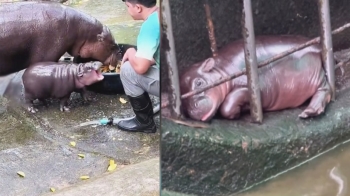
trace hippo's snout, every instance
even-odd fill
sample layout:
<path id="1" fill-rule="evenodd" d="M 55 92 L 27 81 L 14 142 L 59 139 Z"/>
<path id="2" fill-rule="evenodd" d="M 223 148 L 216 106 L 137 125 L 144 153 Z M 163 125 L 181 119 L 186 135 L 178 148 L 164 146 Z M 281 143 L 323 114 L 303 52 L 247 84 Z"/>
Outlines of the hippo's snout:
<path id="1" fill-rule="evenodd" d="M 92 68 L 95 70 L 98 70 L 104 65 L 100 62 L 93 62 Z"/>
<path id="2" fill-rule="evenodd" d="M 89 85 L 96 82 L 100 81 L 104 79 L 104 77 L 101 72 L 100 69 L 103 65 L 104 64 L 98 61 L 94 61 L 92 62 L 86 63 L 82 66 L 84 67 L 83 69 L 84 75 L 82 82 L 83 80 L 83 84 Z"/>
<path id="3" fill-rule="evenodd" d="M 196 98 L 192 99 L 189 103 L 189 106 L 187 107 L 188 113 L 189 116 L 194 119 L 202 121 L 207 121 L 215 114 L 216 106 L 214 105 L 212 100 L 208 97 L 199 97 L 201 98 Z"/>

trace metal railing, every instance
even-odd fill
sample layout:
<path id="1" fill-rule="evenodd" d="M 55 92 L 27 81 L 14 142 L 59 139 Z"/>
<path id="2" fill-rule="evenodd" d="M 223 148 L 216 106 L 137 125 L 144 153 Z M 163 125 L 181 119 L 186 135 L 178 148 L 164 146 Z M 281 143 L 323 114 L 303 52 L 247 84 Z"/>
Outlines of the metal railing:
<path id="1" fill-rule="evenodd" d="M 166 53 L 166 57 L 169 68 L 169 74 L 171 82 L 172 92 L 169 92 L 171 95 L 168 103 L 162 103 L 162 108 L 171 105 L 176 116 L 179 117 L 182 115 L 180 110 L 181 100 L 202 92 L 245 74 L 247 75 L 248 81 L 248 87 L 250 94 L 251 117 L 253 122 L 260 123 L 262 122 L 263 117 L 258 79 L 258 69 L 286 56 L 312 45 L 315 44 L 321 43 L 322 47 L 322 62 L 326 70 L 326 76 L 331 88 L 332 96 L 332 100 L 335 101 L 335 70 L 333 53 L 332 34 L 336 34 L 341 32 L 350 27 L 350 22 L 340 27 L 333 31 L 331 31 L 329 0 L 318 0 L 319 15 L 321 30 L 320 37 L 315 38 L 305 43 L 274 56 L 260 63 L 257 62 L 255 43 L 254 24 L 252 12 L 251 0 L 243 0 L 242 21 L 243 19 L 242 34 L 244 39 L 246 70 L 241 71 L 229 76 L 224 77 L 219 80 L 200 89 L 194 90 L 183 95 L 180 95 L 178 69 L 176 61 L 174 38 L 173 38 L 171 18 L 169 0 L 163 0 L 162 4 L 163 8 L 163 15 L 166 19 L 166 31 L 165 33 L 168 39 L 170 48 Z M 211 47 L 214 56 L 216 55 L 217 51 L 212 21 L 211 20 L 210 11 L 207 0 L 203 7 L 205 7 L 207 19 L 207 25 Z M 339 65 L 343 63 L 345 62 L 340 62 Z"/>
<path id="2" fill-rule="evenodd" d="M 242 21 L 242 33 L 244 41 L 244 48 L 245 60 L 247 75 L 247 79 L 248 87 L 250 98 L 250 110 L 253 122 L 261 123 L 263 118 L 260 92 L 258 74 L 257 60 L 256 51 L 255 39 L 254 24 L 252 11 L 251 0 L 243 0 Z"/>
<path id="3" fill-rule="evenodd" d="M 174 41 L 172 24 L 170 7 L 169 2 L 169 0 L 163 0 L 162 5 L 162 16 L 166 22 L 166 26 L 165 33 L 169 42 L 169 50 L 166 50 L 165 52 L 167 63 L 169 66 L 168 71 L 169 69 L 168 74 L 170 78 L 170 85 L 171 91 L 169 94 L 169 100 L 171 103 L 172 108 L 171 112 L 173 117 L 175 114 L 175 118 L 180 118 L 181 116 L 181 98 L 179 80 L 178 69 L 175 50 L 175 45 Z"/>

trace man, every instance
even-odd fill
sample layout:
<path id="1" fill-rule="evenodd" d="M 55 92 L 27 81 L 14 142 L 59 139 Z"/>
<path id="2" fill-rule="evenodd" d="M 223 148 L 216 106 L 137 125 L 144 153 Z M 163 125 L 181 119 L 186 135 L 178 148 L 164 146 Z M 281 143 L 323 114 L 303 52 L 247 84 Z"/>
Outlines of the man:
<path id="1" fill-rule="evenodd" d="M 133 132 L 139 132 L 152 133 L 156 132 L 156 126 L 153 117 L 153 109 L 149 94 L 159 97 L 160 90 L 159 83 L 160 54 L 159 50 L 160 46 L 160 27 L 158 14 L 158 8 L 156 5 L 156 0 L 122 0 L 126 5 L 128 9 L 128 12 L 134 20 L 144 20 L 137 39 L 137 51 L 133 48 L 129 48 L 125 53 L 122 60 L 122 64 L 120 73 L 122 82 L 125 92 L 136 115 L 132 118 L 121 120 L 117 125 L 121 130 Z"/>

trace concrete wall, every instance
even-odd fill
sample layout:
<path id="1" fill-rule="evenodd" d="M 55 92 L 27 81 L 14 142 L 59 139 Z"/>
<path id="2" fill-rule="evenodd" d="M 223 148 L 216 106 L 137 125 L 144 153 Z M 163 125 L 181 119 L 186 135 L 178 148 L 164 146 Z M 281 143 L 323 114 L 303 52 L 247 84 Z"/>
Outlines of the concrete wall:
<path id="1" fill-rule="evenodd" d="M 319 36 L 320 30 L 317 0 L 252 0 L 253 8 L 253 14 L 255 26 L 255 35 L 300 34 L 312 38 Z M 180 73 L 187 67 L 193 63 L 202 60 L 211 56 L 210 44 L 206 27 L 206 18 L 203 4 L 205 0 L 170 0 L 174 33 L 177 60 Z M 214 23 L 216 40 L 219 48 L 231 41 L 242 38 L 241 27 L 242 0 L 209 0 L 213 22 Z M 331 18 L 332 29 L 337 28 L 350 21 L 350 3 L 346 0 L 330 0 Z M 350 29 L 333 37 L 334 50 L 348 48 L 350 44 Z M 165 36 L 162 36 L 161 62 L 162 62 L 162 91 L 168 88 L 168 78 L 163 76 L 167 75 L 167 65 L 164 58 L 164 51 L 168 46 Z"/>

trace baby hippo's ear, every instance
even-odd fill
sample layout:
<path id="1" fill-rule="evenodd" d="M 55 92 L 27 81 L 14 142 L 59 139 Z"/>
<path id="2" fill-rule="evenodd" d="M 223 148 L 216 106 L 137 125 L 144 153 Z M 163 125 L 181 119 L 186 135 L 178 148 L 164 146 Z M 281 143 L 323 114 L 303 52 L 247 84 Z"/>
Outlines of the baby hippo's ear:
<path id="1" fill-rule="evenodd" d="M 78 71 L 77 75 L 78 77 L 82 77 L 84 74 L 84 64 L 82 63 L 81 62 L 78 66 Z"/>
<path id="2" fill-rule="evenodd" d="M 78 77 L 82 77 L 84 75 L 83 71 L 79 71 L 78 73 Z"/>
<path id="3" fill-rule="evenodd" d="M 201 70 L 204 72 L 209 72 L 214 68 L 215 64 L 215 60 L 213 58 L 209 58 L 207 59 L 203 62 L 201 66 Z"/>

